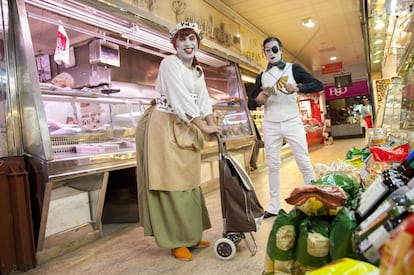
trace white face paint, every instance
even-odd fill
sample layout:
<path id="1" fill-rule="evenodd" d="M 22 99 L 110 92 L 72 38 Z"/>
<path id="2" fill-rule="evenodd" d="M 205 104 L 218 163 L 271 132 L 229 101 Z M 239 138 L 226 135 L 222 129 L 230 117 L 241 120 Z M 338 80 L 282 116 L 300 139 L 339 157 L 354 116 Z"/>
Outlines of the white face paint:
<path id="1" fill-rule="evenodd" d="M 279 62 L 281 59 L 281 50 L 279 45 L 277 41 L 272 40 L 265 44 L 264 48 L 264 52 L 267 59 L 269 63 L 273 64 Z M 277 47 L 277 53 L 274 53 L 272 50 L 273 47 Z"/>
<path id="2" fill-rule="evenodd" d="M 195 34 L 190 34 L 186 36 L 181 36 L 177 37 L 176 41 L 176 45 L 177 55 L 180 59 L 186 62 L 192 62 L 193 59 L 197 50 L 198 50 L 198 43 L 197 38 Z"/>

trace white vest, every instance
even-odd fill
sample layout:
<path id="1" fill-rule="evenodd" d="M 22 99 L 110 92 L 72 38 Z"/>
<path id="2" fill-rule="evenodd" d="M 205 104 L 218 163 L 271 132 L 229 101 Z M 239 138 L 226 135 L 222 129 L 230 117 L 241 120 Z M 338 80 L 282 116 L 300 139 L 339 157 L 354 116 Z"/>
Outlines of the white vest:
<path id="1" fill-rule="evenodd" d="M 277 90 L 276 84 L 279 79 L 284 76 L 288 76 L 287 83 L 290 83 L 296 86 L 296 82 L 293 76 L 292 65 L 291 63 L 287 63 L 284 69 L 281 70 L 275 66 L 267 71 L 263 72 L 262 77 L 262 87 L 274 87 L 275 93 L 270 96 L 264 105 L 264 116 L 267 121 L 278 122 L 286 121 L 299 116 L 300 114 L 297 101 L 297 93 L 289 94 L 285 94 Z"/>

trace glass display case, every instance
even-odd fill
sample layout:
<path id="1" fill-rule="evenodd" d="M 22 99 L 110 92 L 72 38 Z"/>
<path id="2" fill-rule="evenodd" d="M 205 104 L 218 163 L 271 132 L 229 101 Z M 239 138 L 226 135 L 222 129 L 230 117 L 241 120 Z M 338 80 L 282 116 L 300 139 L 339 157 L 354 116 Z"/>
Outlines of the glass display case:
<path id="1" fill-rule="evenodd" d="M 381 128 L 414 131 L 414 87 L 413 83 L 401 84 L 397 81 L 395 79 L 393 84 L 389 84 L 385 96 L 384 104 L 380 109 L 381 111 L 378 116 L 378 120 L 377 125 Z"/>
<path id="2" fill-rule="evenodd" d="M 44 171 L 37 175 L 42 179 L 37 182 L 37 195 L 42 198 L 41 203 L 38 237 L 37 243 L 38 257 L 42 258 L 42 250 L 46 251 L 62 243 L 74 242 L 78 241 L 86 236 L 90 239 L 98 238 L 103 235 L 102 222 L 109 194 L 106 190 L 113 184 L 123 182 L 122 177 L 129 174 L 135 176 L 136 163 L 135 150 L 135 131 L 136 125 L 141 115 L 150 104 L 151 98 L 127 97 L 118 90 L 114 89 L 118 93 L 114 95 L 105 94 L 106 89 L 93 89 L 85 88 L 81 90 L 75 89 L 58 88 L 49 84 L 41 84 L 41 95 L 43 103 L 45 118 L 40 120 L 40 124 L 46 124 L 50 135 L 44 139 L 50 138 L 51 160 L 42 160 L 33 156 L 31 160 L 32 167 L 38 167 L 37 171 Z M 127 183 L 129 202 L 136 206 L 131 222 L 138 222 L 137 182 L 134 178 Z M 123 216 L 120 208 L 117 214 Z"/>
<path id="3" fill-rule="evenodd" d="M 321 144 L 322 140 L 322 135 L 323 131 L 322 130 L 323 128 L 321 123 L 314 118 L 305 118 L 307 119 L 302 119 L 303 122 L 307 140 L 308 146 L 311 147 L 311 146 Z M 264 115 L 263 111 L 259 110 L 250 111 L 250 112 L 255 122 L 260 134 L 262 138 L 262 140 L 264 139 L 263 134 L 262 127 L 264 119 Z M 284 141 L 284 144 L 286 144 L 286 141 Z"/>
<path id="4" fill-rule="evenodd" d="M 100 163 L 110 162 L 109 166 L 114 166 L 118 160 L 125 160 L 130 159 L 135 163 L 135 127 L 141 115 L 150 104 L 150 98 L 112 96 L 103 94 L 101 90 L 85 89 L 79 90 L 53 87 L 52 85 L 41 85 L 43 103 L 45 114 L 45 123 L 48 127 L 52 153 L 52 158 L 48 163 L 49 178 L 57 179 L 71 174 L 75 174 L 86 169 L 98 169 Z"/>
<path id="5" fill-rule="evenodd" d="M 414 150 L 414 83 L 409 81 L 403 85 L 400 78 L 397 77 L 392 79 L 392 83 L 388 85 L 382 105 L 380 105 L 377 117 L 375 121 L 376 127 L 388 132 L 389 136 L 400 138 L 402 142 L 409 142 L 410 150 Z M 369 131 L 367 136 L 372 136 L 374 132 Z"/>

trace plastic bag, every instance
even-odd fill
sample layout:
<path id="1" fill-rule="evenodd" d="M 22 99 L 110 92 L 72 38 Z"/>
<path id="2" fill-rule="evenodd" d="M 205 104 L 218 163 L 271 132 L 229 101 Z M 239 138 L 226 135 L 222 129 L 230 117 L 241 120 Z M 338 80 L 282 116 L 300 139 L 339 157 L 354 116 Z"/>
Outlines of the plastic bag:
<path id="1" fill-rule="evenodd" d="M 298 235 L 300 222 L 307 216 L 297 209 L 293 209 L 288 215 L 284 210 L 280 210 L 277 217 L 274 222 L 273 226 L 268 238 L 265 262 L 265 269 L 263 274 L 292 274 L 293 270 L 294 256 L 294 250 L 296 246 L 296 240 Z"/>
<path id="2" fill-rule="evenodd" d="M 326 274 L 333 275 L 371 275 L 378 274 L 378 268 L 372 264 L 348 258 L 345 258 L 338 260 L 327 265 L 323 267 L 307 273 L 307 275 L 328 275 Z"/>
<path id="3" fill-rule="evenodd" d="M 296 260 L 295 265 L 295 274 L 302 274 L 320 267 L 328 263 L 329 261 L 329 225 L 330 223 L 318 217 L 309 217 L 300 222 L 300 231 L 297 242 L 297 245 L 295 249 L 295 256 Z"/>
<path id="4" fill-rule="evenodd" d="M 345 191 L 340 187 L 331 185 L 323 184 L 316 184 L 312 185 L 307 185 L 295 188 L 291 193 L 285 200 L 288 204 L 294 205 L 308 216 L 333 216 L 346 204 L 347 200 L 347 195 Z"/>
<path id="5" fill-rule="evenodd" d="M 344 161 L 352 165 L 357 168 L 361 168 L 363 164 L 365 159 L 367 159 L 370 154 L 370 151 L 368 147 L 365 147 L 361 149 L 355 148 L 357 147 L 352 147 L 347 153 Z"/>
<path id="6" fill-rule="evenodd" d="M 56 44 L 54 56 L 54 60 L 59 66 L 62 62 L 62 61 L 67 64 L 69 64 L 69 38 L 63 26 L 59 25 L 58 30 Z"/>
<path id="7" fill-rule="evenodd" d="M 315 174 L 318 179 L 326 174 L 339 173 L 350 175 L 351 174 L 358 182 L 359 180 L 359 168 L 352 164 L 347 162 L 341 161 L 336 161 L 338 162 L 333 162 L 329 165 L 328 165 L 321 163 L 315 163 L 314 168 Z"/>
<path id="8" fill-rule="evenodd" d="M 337 260 L 341 258 L 353 256 L 351 255 L 354 254 L 352 245 L 353 245 L 352 239 L 353 231 L 357 227 L 357 222 L 354 213 L 344 206 L 338 213 L 333 220 L 331 224 L 330 239 L 330 260 L 332 261 Z"/>
<path id="9" fill-rule="evenodd" d="M 359 187 L 359 183 L 358 178 L 351 174 L 344 172 L 335 172 L 327 174 L 326 174 L 320 177 L 321 178 L 311 183 L 314 184 L 327 184 L 340 187 L 347 193 L 348 197 L 349 198 L 350 198 L 358 192 Z"/>
<path id="10" fill-rule="evenodd" d="M 407 143 L 396 147 L 392 148 L 376 146 L 371 147 L 370 149 L 372 154 L 375 161 L 386 162 L 403 162 L 408 155 L 409 151 L 409 146 Z"/>
<path id="11" fill-rule="evenodd" d="M 363 160 L 365 159 L 369 156 L 370 152 L 370 149 L 367 147 L 365 147 L 361 149 L 355 148 L 357 147 L 352 147 L 347 153 L 345 159 L 348 160 L 355 158 L 359 158 L 360 156 Z"/>

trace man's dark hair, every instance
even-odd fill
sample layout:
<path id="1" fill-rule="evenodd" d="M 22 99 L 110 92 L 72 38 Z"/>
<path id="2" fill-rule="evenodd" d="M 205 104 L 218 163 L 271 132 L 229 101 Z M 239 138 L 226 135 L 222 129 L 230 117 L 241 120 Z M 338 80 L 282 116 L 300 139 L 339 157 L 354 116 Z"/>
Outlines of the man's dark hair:
<path id="1" fill-rule="evenodd" d="M 266 44 L 271 41 L 276 41 L 279 45 L 280 48 L 282 48 L 282 42 L 276 37 L 270 37 L 266 38 L 263 42 L 263 49 L 265 45 Z"/>

